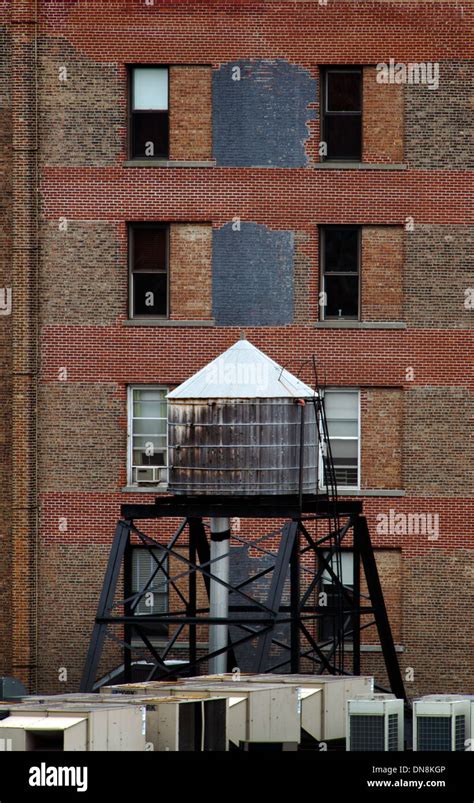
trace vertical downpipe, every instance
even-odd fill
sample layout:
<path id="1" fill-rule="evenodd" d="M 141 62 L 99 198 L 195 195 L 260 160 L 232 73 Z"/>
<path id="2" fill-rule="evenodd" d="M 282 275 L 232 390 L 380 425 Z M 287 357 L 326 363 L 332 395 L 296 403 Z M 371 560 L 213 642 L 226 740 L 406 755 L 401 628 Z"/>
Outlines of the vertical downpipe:
<path id="1" fill-rule="evenodd" d="M 229 584 L 230 540 L 230 520 L 226 517 L 211 517 L 210 522 L 211 537 L 210 552 L 211 562 L 210 571 L 212 575 L 210 582 L 210 618 L 228 619 L 228 607 L 229 589 L 222 582 Z M 209 625 L 209 653 L 228 647 L 228 624 Z M 227 651 L 209 659 L 209 673 L 214 674 L 226 673 L 227 668 Z"/>
<path id="2" fill-rule="evenodd" d="M 12 55 L 12 112 L 13 244 L 12 265 L 13 283 L 12 330 L 12 553 L 12 608 L 11 671 L 31 692 L 37 689 L 37 586 L 38 554 L 37 447 L 37 424 L 36 420 L 38 373 L 38 183 L 37 54 L 37 0 L 15 0 L 11 6 Z"/>

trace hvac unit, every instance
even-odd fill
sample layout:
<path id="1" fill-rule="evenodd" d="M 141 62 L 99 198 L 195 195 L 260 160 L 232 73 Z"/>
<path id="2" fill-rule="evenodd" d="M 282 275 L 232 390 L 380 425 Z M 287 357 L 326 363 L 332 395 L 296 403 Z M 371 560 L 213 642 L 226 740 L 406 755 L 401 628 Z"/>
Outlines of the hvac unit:
<path id="1" fill-rule="evenodd" d="M 35 697 L 39 702 L 28 707 L 28 713 L 35 709 L 48 712 L 49 717 L 61 712 L 95 711 L 90 727 L 92 743 L 88 750 L 145 750 L 145 743 L 149 743 L 157 751 L 223 751 L 227 745 L 226 727 L 227 719 L 226 712 L 227 698 L 212 699 L 203 695 L 198 699 L 182 699 L 170 698 L 168 690 L 162 697 L 134 693 L 106 695 L 80 694 Z M 135 725 L 132 729 L 124 723 L 122 711 L 128 719 L 130 712 L 140 712 Z M 143 743 L 139 748 L 133 746 L 133 737 L 138 725 Z M 100 727 L 100 721 L 108 719 L 108 742 L 99 742 L 99 738 L 107 732 L 106 722 Z M 127 747 L 124 741 L 132 735 L 132 744 Z"/>
<path id="2" fill-rule="evenodd" d="M 280 683 L 286 686 L 292 686 L 300 690 L 301 706 L 301 713 L 304 719 L 300 726 L 315 739 L 319 741 L 328 741 L 346 738 L 346 714 L 347 700 L 358 695 L 370 696 L 373 692 L 374 684 L 373 676 L 339 676 L 319 675 L 283 674 L 279 675 L 263 674 L 241 676 L 244 682 L 257 684 Z M 321 690 L 322 695 L 320 700 L 308 695 L 301 697 L 301 689 L 308 690 Z"/>
<path id="3" fill-rule="evenodd" d="M 393 695 L 375 694 L 370 697 L 348 700 L 347 707 L 347 718 L 346 751 L 402 751 L 404 743 L 404 702 L 400 699 L 395 699 Z"/>
<path id="4" fill-rule="evenodd" d="M 195 699 L 171 697 L 141 698 L 146 710 L 146 727 L 147 741 L 151 743 L 156 751 L 202 752 L 215 751 L 224 751 L 228 748 L 227 729 L 227 700 L 222 697 L 203 697 Z"/>
<path id="5" fill-rule="evenodd" d="M 459 696 L 454 700 L 452 695 L 440 695 L 414 701 L 413 706 L 413 751 L 435 751 L 446 752 L 466 750 L 466 741 L 470 734 L 470 701 Z"/>
<path id="6" fill-rule="evenodd" d="M 133 472 L 137 485 L 158 485 L 161 483 L 165 483 L 167 479 L 167 469 L 162 467 L 144 466 L 140 466 L 132 465 Z"/>
<path id="7" fill-rule="evenodd" d="M 235 742 L 236 735 L 230 740 L 238 746 L 240 741 L 269 742 L 289 742 L 300 743 L 300 717 L 298 709 L 298 687 L 270 684 L 265 686 L 237 681 L 229 683 L 212 682 L 206 683 L 206 679 L 202 678 L 200 683 L 188 683 L 180 684 L 180 690 L 173 693 L 189 696 L 195 693 L 200 694 L 205 693 L 210 696 L 224 696 L 228 698 L 245 698 L 246 702 L 245 725 L 245 732 L 240 737 L 239 741 Z M 232 730 L 234 718 L 237 714 L 237 709 L 231 708 L 229 712 Z"/>
<path id="8" fill-rule="evenodd" d="M 138 705 L 128 706 L 111 704 L 75 703 L 60 702 L 21 704 L 10 707 L 10 716 L 0 721 L 2 739 L 13 738 L 10 731 L 15 731 L 12 750 L 40 750 L 123 751 L 145 751 L 145 732 L 144 709 Z"/>
<path id="9" fill-rule="evenodd" d="M 283 742 L 299 742 L 300 724 L 298 709 L 298 692 L 296 686 L 271 683 L 267 684 L 255 684 L 239 681 L 230 681 L 228 677 L 224 683 L 214 677 L 203 676 L 168 684 L 157 682 L 118 685 L 111 687 L 105 687 L 101 690 L 107 699 L 117 694 L 140 695 L 144 701 L 149 696 L 167 695 L 179 696 L 186 699 L 208 697 L 245 698 L 245 706 L 236 703 L 228 707 L 230 741 L 238 747 L 239 741 Z M 243 719 L 242 709 L 245 708 L 245 726 L 242 730 L 238 723 Z"/>
<path id="10" fill-rule="evenodd" d="M 67 716 L 52 718 L 46 716 L 12 715 L 0 721 L 0 737 L 7 746 L 6 750 L 31 752 L 38 751 L 87 751 L 87 717 L 79 717 Z"/>

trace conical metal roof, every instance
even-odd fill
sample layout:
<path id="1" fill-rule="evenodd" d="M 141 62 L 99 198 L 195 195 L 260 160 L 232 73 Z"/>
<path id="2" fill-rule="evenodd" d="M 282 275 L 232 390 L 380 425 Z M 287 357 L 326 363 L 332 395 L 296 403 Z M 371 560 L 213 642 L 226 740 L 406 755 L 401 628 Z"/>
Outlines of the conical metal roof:
<path id="1" fill-rule="evenodd" d="M 231 399 L 246 398 L 306 398 L 316 396 L 315 391 L 267 356 L 247 340 L 241 339 L 179 386 L 168 394 L 167 399 L 227 398 Z"/>

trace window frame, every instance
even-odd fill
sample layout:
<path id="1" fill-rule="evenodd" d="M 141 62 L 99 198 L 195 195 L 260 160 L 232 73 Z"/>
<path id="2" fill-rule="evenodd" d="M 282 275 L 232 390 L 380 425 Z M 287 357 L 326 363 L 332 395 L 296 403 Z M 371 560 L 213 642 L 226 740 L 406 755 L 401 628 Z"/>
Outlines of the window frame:
<path id="1" fill-rule="evenodd" d="M 321 68 L 320 75 L 322 79 L 321 84 L 321 102 L 320 106 L 321 118 L 321 140 L 327 144 L 327 116 L 334 116 L 340 117 L 345 116 L 360 116 L 361 143 L 360 154 L 359 158 L 353 158 L 329 157 L 328 155 L 321 157 L 321 161 L 335 162 L 358 163 L 362 162 L 363 152 L 363 66 L 356 66 L 352 65 L 346 66 L 340 65 L 332 66 L 328 65 Z M 327 110 L 328 92 L 328 74 L 337 72 L 342 73 L 356 73 L 360 75 L 360 111 L 344 111 L 332 112 Z"/>
<path id="2" fill-rule="evenodd" d="M 170 387 L 160 384 L 134 384 L 127 385 L 127 487 L 134 488 L 143 488 L 151 491 L 156 490 L 166 490 L 169 482 L 169 447 L 168 432 L 166 427 L 166 464 L 163 468 L 166 472 L 166 480 L 154 485 L 141 484 L 133 481 L 133 470 L 134 466 L 133 459 L 133 423 L 135 419 L 133 413 L 134 390 L 163 390 L 167 393 L 170 392 Z M 165 397 L 166 404 L 169 404 Z"/>
<path id="3" fill-rule="evenodd" d="M 151 160 L 169 160 L 170 156 L 170 129 L 169 125 L 170 117 L 170 64 L 144 63 L 127 64 L 127 117 L 128 121 L 127 142 L 127 152 L 129 160 Z M 134 143 L 133 139 L 134 135 L 133 116 L 135 112 L 134 107 L 134 88 L 133 73 L 136 68 L 140 69 L 151 68 L 166 69 L 168 73 L 167 84 L 167 104 L 168 126 L 168 150 L 166 154 L 155 154 L 152 156 L 134 155 Z M 149 110 L 150 113 L 160 110 Z M 146 113 L 146 109 L 141 111 Z"/>
<path id="4" fill-rule="evenodd" d="M 320 274 L 320 291 L 326 294 L 326 284 L 325 279 L 326 275 L 333 276 L 357 276 L 358 280 L 358 287 L 357 300 L 358 312 L 357 316 L 327 316 L 326 311 L 327 305 L 319 305 L 321 310 L 320 317 L 322 321 L 361 321 L 362 292 L 362 225 L 358 224 L 319 224 L 319 231 Z M 357 231 L 358 240 L 357 251 L 357 272 L 352 271 L 336 272 L 327 272 L 325 269 L 325 236 L 327 230 L 341 230 L 341 229 Z"/>
<path id="5" fill-rule="evenodd" d="M 337 490 L 340 495 L 349 495 L 355 491 L 360 491 L 361 487 L 361 393 L 360 388 L 335 387 L 326 388 L 322 391 L 325 401 L 326 394 L 333 392 L 344 393 L 357 393 L 358 398 L 357 413 L 358 417 L 357 438 L 358 445 L 357 452 L 357 485 L 343 485 L 337 484 Z M 319 464 L 320 468 L 319 472 L 320 482 L 320 489 L 325 489 L 324 476 L 324 456 L 320 447 Z M 336 440 L 356 440 L 356 436 L 340 436 Z"/>
<path id="6" fill-rule="evenodd" d="M 170 223 L 159 221 L 131 221 L 127 223 L 128 239 L 128 272 L 129 276 L 128 287 L 128 295 L 129 299 L 128 308 L 128 320 L 150 320 L 155 319 L 164 320 L 168 320 L 170 316 Z M 166 271 L 140 271 L 136 273 L 164 274 L 167 276 L 166 299 L 166 314 L 160 314 L 152 313 L 148 314 L 134 314 L 134 231 L 139 228 L 162 229 L 166 230 Z"/>

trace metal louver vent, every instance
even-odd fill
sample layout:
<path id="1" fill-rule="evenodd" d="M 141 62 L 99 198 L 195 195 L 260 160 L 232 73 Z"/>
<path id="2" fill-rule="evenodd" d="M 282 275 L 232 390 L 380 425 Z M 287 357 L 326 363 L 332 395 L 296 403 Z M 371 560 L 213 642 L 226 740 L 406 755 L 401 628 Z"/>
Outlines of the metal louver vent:
<path id="1" fill-rule="evenodd" d="M 417 750 L 422 751 L 450 751 L 451 747 L 451 717 L 437 716 L 419 716 L 417 724 Z"/>
<path id="2" fill-rule="evenodd" d="M 465 747 L 465 719 L 464 715 L 455 715 L 455 751 L 464 751 Z"/>
<path id="3" fill-rule="evenodd" d="M 388 751 L 398 751 L 398 714 L 388 714 Z"/>
<path id="4" fill-rule="evenodd" d="M 351 750 L 356 751 L 384 751 L 384 719 L 383 715 L 352 715 L 350 718 L 350 728 Z"/>

